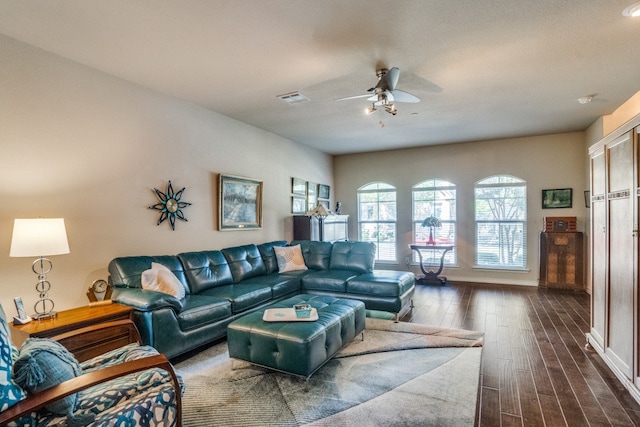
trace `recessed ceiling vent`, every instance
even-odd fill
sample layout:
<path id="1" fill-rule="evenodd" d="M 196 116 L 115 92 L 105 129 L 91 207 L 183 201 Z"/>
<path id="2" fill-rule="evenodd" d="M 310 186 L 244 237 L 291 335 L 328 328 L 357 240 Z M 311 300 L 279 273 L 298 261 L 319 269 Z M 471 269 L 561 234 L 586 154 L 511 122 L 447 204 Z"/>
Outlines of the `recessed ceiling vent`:
<path id="1" fill-rule="evenodd" d="M 299 92 L 291 92 L 289 93 L 284 94 L 280 95 L 277 95 L 278 98 L 291 105 L 293 105 L 308 102 L 311 100 Z"/>

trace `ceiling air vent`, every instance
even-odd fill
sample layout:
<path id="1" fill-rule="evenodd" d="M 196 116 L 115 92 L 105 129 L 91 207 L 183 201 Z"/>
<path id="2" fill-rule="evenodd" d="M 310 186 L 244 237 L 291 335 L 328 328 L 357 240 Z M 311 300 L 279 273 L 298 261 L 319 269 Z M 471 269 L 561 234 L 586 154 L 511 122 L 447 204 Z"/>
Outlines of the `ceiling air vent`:
<path id="1" fill-rule="evenodd" d="M 308 102 L 311 100 L 299 92 L 291 92 L 289 93 L 284 94 L 280 95 L 277 95 L 278 98 L 291 105 L 303 103 Z"/>

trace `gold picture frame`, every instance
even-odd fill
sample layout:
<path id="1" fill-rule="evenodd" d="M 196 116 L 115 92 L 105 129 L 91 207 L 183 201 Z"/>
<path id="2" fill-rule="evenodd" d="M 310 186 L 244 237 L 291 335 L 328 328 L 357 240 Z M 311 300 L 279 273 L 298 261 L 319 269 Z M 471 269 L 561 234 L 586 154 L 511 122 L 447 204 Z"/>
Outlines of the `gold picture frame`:
<path id="1" fill-rule="evenodd" d="M 262 227 L 262 202 L 263 182 L 258 180 L 244 177 L 220 174 L 218 182 L 218 202 L 219 207 L 218 224 L 220 231 L 261 229 Z"/>

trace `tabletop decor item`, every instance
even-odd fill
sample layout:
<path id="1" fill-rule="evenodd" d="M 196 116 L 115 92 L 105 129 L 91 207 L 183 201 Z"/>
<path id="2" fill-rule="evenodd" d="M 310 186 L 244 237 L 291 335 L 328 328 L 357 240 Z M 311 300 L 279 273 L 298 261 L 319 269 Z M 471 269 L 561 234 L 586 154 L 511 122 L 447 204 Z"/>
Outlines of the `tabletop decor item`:
<path id="1" fill-rule="evenodd" d="M 312 308 L 310 304 L 295 304 L 294 307 L 295 313 L 297 318 L 310 318 L 311 316 Z"/>
<path id="2" fill-rule="evenodd" d="M 429 239 L 426 243 L 431 245 L 435 244 L 434 233 L 434 228 L 438 228 L 442 226 L 441 222 L 437 217 L 433 216 L 428 216 L 430 217 L 425 218 L 422 223 L 422 227 L 429 227 L 430 230 Z"/>

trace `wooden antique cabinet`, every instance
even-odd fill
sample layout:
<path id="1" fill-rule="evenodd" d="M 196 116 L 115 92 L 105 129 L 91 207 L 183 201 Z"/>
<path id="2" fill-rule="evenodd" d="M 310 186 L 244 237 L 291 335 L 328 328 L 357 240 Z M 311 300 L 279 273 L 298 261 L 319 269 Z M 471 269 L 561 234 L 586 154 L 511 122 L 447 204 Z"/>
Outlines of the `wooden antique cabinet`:
<path id="1" fill-rule="evenodd" d="M 594 348 L 639 403 L 640 401 L 640 333 L 638 313 L 640 293 L 638 287 L 638 198 L 640 194 L 640 160 L 638 150 L 638 127 L 621 133 L 615 133 L 590 148 L 591 212 L 590 240 L 591 244 L 591 326 L 587 336 L 588 344 Z"/>
<path id="2" fill-rule="evenodd" d="M 584 289 L 583 273 L 583 234 L 580 232 L 542 232 L 540 235 L 540 271 L 539 286 L 551 289 L 567 289 L 581 291 Z"/>

